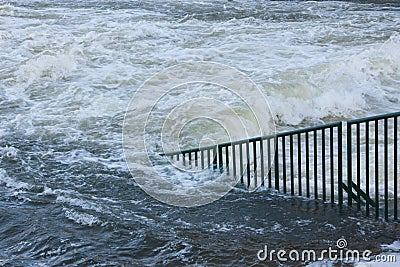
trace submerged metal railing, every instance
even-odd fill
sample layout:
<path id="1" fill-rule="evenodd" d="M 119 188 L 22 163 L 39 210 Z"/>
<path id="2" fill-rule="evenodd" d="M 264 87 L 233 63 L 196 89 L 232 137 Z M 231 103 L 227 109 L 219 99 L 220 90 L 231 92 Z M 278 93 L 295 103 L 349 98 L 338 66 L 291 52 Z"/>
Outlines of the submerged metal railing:
<path id="1" fill-rule="evenodd" d="M 384 218 L 398 220 L 398 138 L 398 113 L 388 114 L 344 122 L 337 122 L 279 133 L 272 135 L 225 143 L 212 146 L 190 149 L 162 154 L 191 168 L 208 169 L 221 172 L 225 171 L 240 183 L 250 189 L 265 186 L 293 195 L 304 196 L 309 198 L 320 199 L 325 202 L 336 203 L 341 206 L 345 203 L 352 207 L 355 202 L 358 211 L 364 211 L 368 217 L 373 207 L 376 219 L 383 212 Z M 347 126 L 347 132 L 343 131 L 343 126 Z"/>
<path id="2" fill-rule="evenodd" d="M 354 199 L 357 205 L 357 210 L 361 210 L 361 206 L 365 206 L 365 214 L 369 217 L 371 207 L 373 210 L 377 219 L 382 211 L 385 219 L 389 221 L 389 217 L 396 221 L 398 220 L 398 150 L 398 120 L 400 112 L 388 114 L 347 121 L 347 186 L 344 187 L 349 196 L 348 201 L 348 205 L 352 207 Z"/>

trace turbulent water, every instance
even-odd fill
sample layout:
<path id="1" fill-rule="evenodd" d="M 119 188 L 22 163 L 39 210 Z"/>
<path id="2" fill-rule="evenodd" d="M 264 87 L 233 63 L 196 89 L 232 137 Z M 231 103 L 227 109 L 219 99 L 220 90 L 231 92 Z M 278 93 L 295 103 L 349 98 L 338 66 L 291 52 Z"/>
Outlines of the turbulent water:
<path id="1" fill-rule="evenodd" d="M 266 190 L 252 193 L 237 188 L 217 202 L 198 208 L 177 208 L 160 203 L 144 193 L 131 177 L 124 161 L 121 142 L 124 113 L 133 94 L 142 83 L 157 72 L 179 63 L 191 61 L 213 61 L 234 67 L 248 75 L 267 95 L 278 129 L 289 128 L 400 110 L 400 6 L 393 4 L 367 4 L 352 2 L 210 1 L 39 1 L 0 1 L 0 265 L 16 266 L 82 265 L 105 266 L 249 265 L 258 263 L 256 252 L 267 244 L 279 248 L 306 248 L 325 249 L 342 236 L 347 238 L 352 248 L 380 250 L 380 245 L 400 238 L 399 230 L 393 225 L 354 218 L 354 213 L 332 209 L 328 205 L 283 197 Z M 273 267 L 277 262 L 266 262 Z"/>

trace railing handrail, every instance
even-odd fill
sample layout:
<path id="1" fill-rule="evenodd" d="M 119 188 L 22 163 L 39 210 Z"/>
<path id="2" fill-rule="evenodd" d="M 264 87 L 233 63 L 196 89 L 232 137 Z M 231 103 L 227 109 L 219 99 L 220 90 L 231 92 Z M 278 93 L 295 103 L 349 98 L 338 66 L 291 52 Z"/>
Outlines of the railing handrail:
<path id="1" fill-rule="evenodd" d="M 186 149 L 183 150 L 164 153 L 160 153 L 160 156 L 173 156 L 179 154 L 185 154 L 208 150 L 220 147 L 225 147 L 229 146 L 255 142 L 263 140 L 272 139 L 279 137 L 283 137 L 287 136 L 294 135 L 321 130 L 327 129 L 335 127 L 339 127 L 342 122 L 340 121 L 338 122 L 334 122 L 321 125 L 310 126 L 310 127 L 296 129 L 265 136 L 255 137 L 229 142 L 222 143 L 210 146 L 206 146 L 202 147 Z"/>
<path id="2" fill-rule="evenodd" d="M 355 119 L 349 120 L 347 122 L 348 125 L 357 124 L 372 121 L 384 119 L 392 118 L 400 116 L 400 112 L 395 112 L 393 113 L 383 114 L 371 116 L 368 117 Z"/>
<path id="3" fill-rule="evenodd" d="M 213 149 L 219 147 L 223 147 L 253 142 L 280 137 L 293 135 L 320 130 L 326 129 L 339 126 L 341 123 L 345 122 L 349 125 L 357 124 L 372 121 L 390 118 L 394 118 L 395 117 L 400 116 L 400 112 L 392 112 L 394 113 L 383 114 L 371 116 L 363 118 L 353 119 L 345 121 L 340 121 L 319 125 L 296 129 L 269 135 L 259 137 L 255 137 L 229 142 L 222 143 L 210 146 L 206 146 L 197 148 L 193 148 L 159 154 L 162 156 L 171 156 L 179 154 L 184 154 L 196 152 Z"/>

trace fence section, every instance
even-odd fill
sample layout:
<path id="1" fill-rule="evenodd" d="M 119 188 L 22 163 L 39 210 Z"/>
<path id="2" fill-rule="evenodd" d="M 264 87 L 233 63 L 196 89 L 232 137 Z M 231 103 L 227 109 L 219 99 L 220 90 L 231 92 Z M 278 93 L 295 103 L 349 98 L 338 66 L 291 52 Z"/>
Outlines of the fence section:
<path id="1" fill-rule="evenodd" d="M 377 219 L 382 212 L 384 217 L 387 221 L 390 218 L 396 221 L 398 220 L 398 146 L 398 123 L 400 112 L 347 121 L 347 185 L 342 186 L 348 194 L 348 205 L 353 206 L 353 199 L 359 210 L 363 209 L 368 217 L 372 211 Z"/>
<path id="2" fill-rule="evenodd" d="M 356 205 L 357 209 L 364 212 L 369 217 L 373 212 L 377 219 L 382 214 L 385 219 L 398 221 L 398 153 L 398 119 L 400 112 L 347 121 L 346 126 L 346 132 L 343 132 L 343 122 L 338 122 L 279 133 L 274 135 L 259 137 L 238 141 L 162 154 L 171 158 L 190 168 L 207 169 L 228 173 L 239 183 L 251 190 L 263 185 L 293 195 L 324 200 L 324 202 L 336 203 L 341 206 L 346 203 L 350 206 Z"/>
<path id="3" fill-rule="evenodd" d="M 319 198 L 326 201 L 343 203 L 342 184 L 342 132 L 342 122 L 337 122 L 329 124 L 290 131 L 268 136 L 259 137 L 211 146 L 185 150 L 163 154 L 187 167 L 201 169 L 210 168 L 214 170 L 225 171 L 239 182 L 251 190 L 261 186 L 266 186 L 293 195 Z"/>

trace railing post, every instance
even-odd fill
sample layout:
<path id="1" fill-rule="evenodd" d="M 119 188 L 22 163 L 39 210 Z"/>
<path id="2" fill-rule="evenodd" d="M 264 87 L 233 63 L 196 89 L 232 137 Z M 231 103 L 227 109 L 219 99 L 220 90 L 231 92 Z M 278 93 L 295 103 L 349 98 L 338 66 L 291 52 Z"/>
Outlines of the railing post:
<path id="1" fill-rule="evenodd" d="M 223 172 L 223 159 L 222 148 L 224 148 L 220 145 L 218 145 L 218 166 L 221 173 Z"/>
<path id="2" fill-rule="evenodd" d="M 388 120 L 386 117 L 384 120 L 384 211 L 384 215 L 386 222 L 388 219 L 389 208 L 388 197 L 388 186 L 389 188 L 388 181 L 389 177 L 388 176 L 388 152 L 389 154 L 388 147 Z"/>
<path id="3" fill-rule="evenodd" d="M 370 186 L 369 183 L 370 183 L 369 174 L 370 170 L 369 165 L 370 167 L 369 160 L 369 142 L 370 144 L 369 137 L 369 121 L 365 122 L 365 132 L 366 140 L 365 144 L 366 150 L 365 152 L 366 156 L 365 163 L 366 161 L 366 166 L 365 170 L 366 176 L 366 193 L 368 197 L 368 199 L 370 194 L 369 191 Z M 370 205 L 366 205 L 366 216 L 369 216 L 370 214 Z"/>
<path id="4" fill-rule="evenodd" d="M 375 138 L 374 143 L 375 141 L 375 147 L 374 151 L 375 155 L 375 180 L 375 200 L 376 204 L 375 211 L 375 216 L 377 220 L 379 217 L 379 163 L 378 165 L 379 159 L 379 120 L 376 119 L 375 122 Z"/>
<path id="5" fill-rule="evenodd" d="M 203 170 L 205 166 L 204 165 L 204 151 L 202 150 L 200 151 L 201 163 L 201 167 Z"/>
<path id="6" fill-rule="evenodd" d="M 268 188 L 272 188 L 271 175 L 272 171 L 271 158 L 271 143 L 270 145 L 271 141 L 270 142 L 271 138 L 268 138 L 267 141 L 267 146 L 268 162 Z"/>
<path id="7" fill-rule="evenodd" d="M 357 158 L 356 173 L 356 177 L 357 187 L 360 188 L 361 188 L 361 159 L 361 152 L 360 148 L 361 144 L 360 137 L 360 125 L 358 122 L 356 125 L 356 154 Z M 360 190 L 357 190 L 357 210 L 360 211 L 361 209 L 361 201 Z"/>
<path id="8" fill-rule="evenodd" d="M 393 165 L 394 173 L 394 221 L 397 221 L 398 219 L 398 195 L 397 197 L 398 189 L 398 180 L 397 182 L 398 176 L 398 144 L 397 146 L 398 138 L 398 117 L 395 117 L 394 120 L 394 149 L 393 147 L 394 153 L 394 167 Z"/>
<path id="9" fill-rule="evenodd" d="M 282 172 L 283 188 L 283 192 L 286 193 L 287 193 L 287 185 L 286 174 L 287 176 L 286 169 L 286 151 L 285 136 L 283 136 L 281 140 L 282 150 Z"/>
<path id="10" fill-rule="evenodd" d="M 342 188 L 343 179 L 342 174 L 343 176 L 342 169 L 342 160 L 343 155 L 342 148 L 342 122 L 339 122 L 337 129 L 338 141 L 338 187 L 339 193 L 338 197 L 339 205 L 341 208 L 343 204 L 343 186 Z"/>
<path id="11" fill-rule="evenodd" d="M 260 147 L 261 159 L 260 164 L 261 162 L 261 186 L 264 186 L 265 175 L 264 168 L 264 151 L 263 140 L 261 137 L 260 143 Z"/>
<path id="12" fill-rule="evenodd" d="M 326 145 L 325 138 L 325 129 L 323 129 L 322 132 L 322 138 L 321 142 L 322 142 L 321 146 L 322 152 L 322 187 L 323 185 L 322 192 L 322 198 L 325 203 L 326 199 L 326 165 L 325 161 L 326 155 L 326 150 L 325 143 Z"/>
<path id="13" fill-rule="evenodd" d="M 309 164 L 310 166 L 309 159 L 309 154 L 310 156 L 309 149 L 309 132 L 306 132 L 305 135 L 306 143 L 305 141 L 306 151 L 306 158 L 305 156 L 306 164 L 306 197 L 309 198 L 310 198 L 310 175 Z"/>
<path id="14" fill-rule="evenodd" d="M 317 180 L 318 176 L 318 145 L 317 132 L 319 131 L 314 131 L 313 134 L 313 146 L 314 168 L 314 198 L 317 199 L 318 199 L 318 184 Z"/>
<path id="15" fill-rule="evenodd" d="M 290 171 L 291 175 L 290 179 L 291 189 L 291 194 L 293 197 L 294 193 L 294 183 L 295 185 L 294 176 L 294 166 L 293 147 L 293 135 L 290 135 L 289 139 L 290 141 L 289 153 L 290 155 Z"/>
<path id="16" fill-rule="evenodd" d="M 229 174 L 229 146 L 228 144 L 225 148 L 225 154 L 226 152 L 225 156 L 225 160 L 226 170 L 227 174 Z"/>
<path id="17" fill-rule="evenodd" d="M 239 162 L 239 166 L 240 178 L 241 184 L 244 184 L 244 180 L 243 178 L 244 174 L 243 165 L 243 147 L 242 143 L 239 143 L 239 156 L 240 154 Z"/>
<path id="18" fill-rule="evenodd" d="M 235 146 L 236 145 L 232 144 L 232 153 L 233 169 L 233 175 L 236 180 L 236 156 Z"/>
<path id="19" fill-rule="evenodd" d="M 246 159 L 247 167 L 246 165 L 247 175 L 247 187 L 250 188 L 251 177 L 250 166 L 250 148 L 249 141 L 248 141 L 244 144 L 246 144 Z"/>
<path id="20" fill-rule="evenodd" d="M 349 191 L 348 194 L 348 206 L 352 206 L 352 190 L 351 192 L 352 184 L 352 143 L 351 128 L 352 124 L 348 122 L 347 125 L 347 170 L 347 187 Z"/>
<path id="21" fill-rule="evenodd" d="M 279 191 L 280 187 L 279 182 L 279 152 L 278 137 L 276 137 L 274 138 L 275 142 L 275 147 L 274 159 L 275 171 L 275 189 Z"/>
<path id="22" fill-rule="evenodd" d="M 217 168 L 217 146 L 214 146 L 213 149 L 213 170 L 216 170 Z"/>
<path id="23" fill-rule="evenodd" d="M 299 132 L 298 137 L 298 192 L 299 196 L 302 196 L 302 189 L 301 172 L 302 171 L 301 164 L 301 135 Z"/>
<path id="24" fill-rule="evenodd" d="M 257 186 L 257 150 L 256 141 L 253 141 L 253 159 L 254 173 L 253 171 L 254 177 L 254 185 L 256 189 Z"/>
<path id="25" fill-rule="evenodd" d="M 333 127 L 330 127 L 330 156 L 331 156 L 330 160 L 331 172 L 330 170 L 331 176 L 330 174 L 331 182 L 331 204 L 334 204 L 335 202 L 335 197 L 334 178 L 334 174 L 335 176 L 334 169 L 334 163 L 335 165 L 334 156 L 334 131 Z"/>

